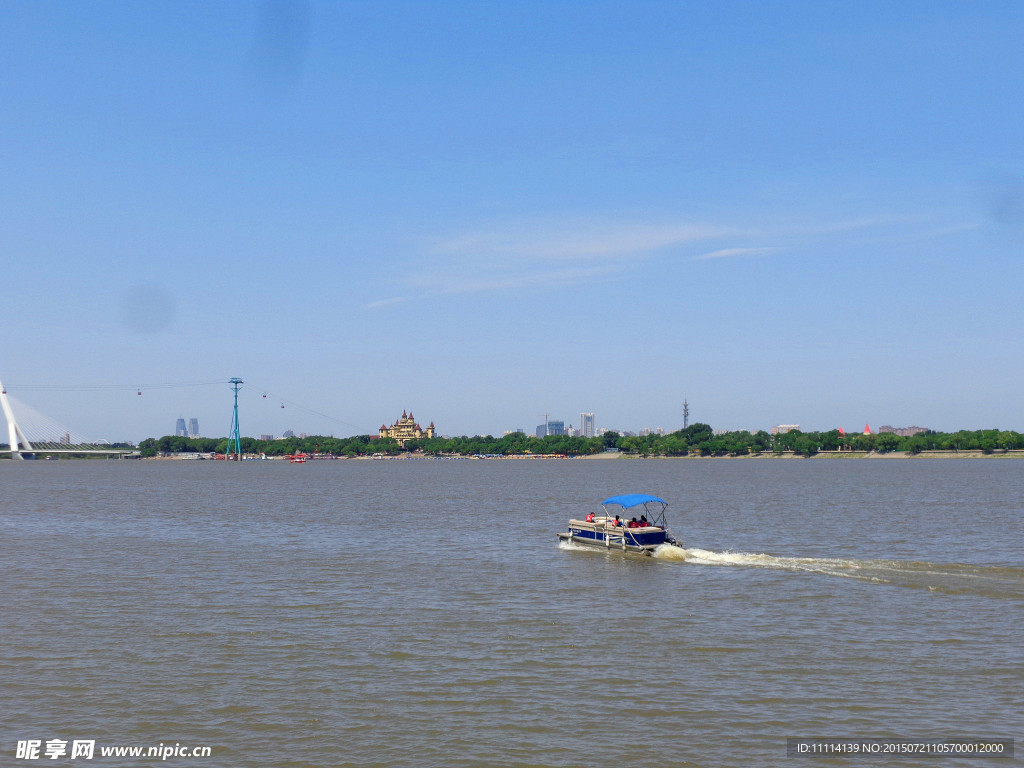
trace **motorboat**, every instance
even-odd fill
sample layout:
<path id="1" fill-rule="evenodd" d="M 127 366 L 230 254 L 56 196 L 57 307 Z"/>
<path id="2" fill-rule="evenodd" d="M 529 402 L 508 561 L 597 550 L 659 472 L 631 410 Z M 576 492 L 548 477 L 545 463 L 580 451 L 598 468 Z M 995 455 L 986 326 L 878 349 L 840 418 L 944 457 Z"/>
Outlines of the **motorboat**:
<path id="1" fill-rule="evenodd" d="M 659 497 L 646 494 L 635 493 L 613 496 L 601 502 L 602 514 L 588 514 L 584 520 L 570 519 L 567 532 L 557 534 L 559 540 L 571 543 L 610 549 L 649 554 L 663 544 L 680 545 L 666 526 L 665 513 L 668 503 Z"/>

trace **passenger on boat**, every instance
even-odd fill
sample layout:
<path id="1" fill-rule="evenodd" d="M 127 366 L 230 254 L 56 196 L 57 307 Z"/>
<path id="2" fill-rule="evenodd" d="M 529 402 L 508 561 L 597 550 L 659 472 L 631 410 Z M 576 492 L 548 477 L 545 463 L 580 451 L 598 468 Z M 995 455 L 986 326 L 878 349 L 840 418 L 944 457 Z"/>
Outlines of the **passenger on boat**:
<path id="1" fill-rule="evenodd" d="M 594 513 L 591 512 L 586 515 L 585 521 L 589 523 L 595 522 L 594 521 L 595 517 Z"/>
<path id="2" fill-rule="evenodd" d="M 636 517 L 633 517 L 629 523 L 628 526 L 630 528 L 635 528 L 640 527 L 640 525 Z"/>
<path id="3" fill-rule="evenodd" d="M 616 515 L 613 521 L 609 521 L 609 525 L 613 527 L 621 527 L 622 523 L 619 515 Z"/>
<path id="4" fill-rule="evenodd" d="M 642 527 L 648 527 L 650 524 L 647 520 L 646 516 L 642 514 L 639 522 L 639 526 Z"/>

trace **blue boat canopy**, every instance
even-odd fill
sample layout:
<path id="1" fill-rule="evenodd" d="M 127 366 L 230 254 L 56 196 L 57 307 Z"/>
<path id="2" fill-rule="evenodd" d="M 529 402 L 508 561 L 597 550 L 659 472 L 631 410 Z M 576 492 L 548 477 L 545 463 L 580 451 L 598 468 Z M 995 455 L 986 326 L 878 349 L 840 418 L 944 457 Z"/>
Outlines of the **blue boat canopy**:
<path id="1" fill-rule="evenodd" d="M 656 502 L 667 506 L 667 502 L 660 498 L 652 495 L 644 494 L 625 494 L 611 497 L 602 502 L 602 506 L 613 504 L 621 506 L 625 509 L 650 502 Z"/>

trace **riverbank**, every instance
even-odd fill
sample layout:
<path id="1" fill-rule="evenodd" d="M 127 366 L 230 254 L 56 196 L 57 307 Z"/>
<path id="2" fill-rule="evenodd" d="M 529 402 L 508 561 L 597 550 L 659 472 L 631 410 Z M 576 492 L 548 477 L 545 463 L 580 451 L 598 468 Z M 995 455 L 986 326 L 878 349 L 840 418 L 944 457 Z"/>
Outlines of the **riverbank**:
<path id="1" fill-rule="evenodd" d="M 995 451 L 991 453 L 980 451 L 952 451 L 936 450 L 917 453 L 902 452 L 850 451 L 821 451 L 809 457 L 791 452 L 778 453 L 772 452 L 765 452 L 758 454 L 714 456 L 704 456 L 697 454 L 676 457 L 654 456 L 621 453 L 615 454 L 602 454 L 578 457 L 584 459 L 617 458 L 638 460 L 661 459 L 706 460 L 748 460 L 755 459 L 774 460 L 797 459 L 833 459 L 837 460 L 852 459 L 910 460 L 925 459 L 1024 459 L 1024 450 Z"/>
<path id="2" fill-rule="evenodd" d="M 621 452 L 608 452 L 574 457 L 550 455 L 507 455 L 470 456 L 454 455 L 436 456 L 420 454 L 400 454 L 393 456 L 375 456 L 333 457 L 334 460 L 378 461 L 383 460 L 431 460 L 438 459 L 523 461 L 528 460 L 687 460 L 691 461 L 724 460 L 790 460 L 794 459 L 835 460 L 863 459 L 880 460 L 963 459 L 1024 459 L 1024 450 L 995 451 L 990 453 L 982 451 L 952 451 L 936 450 L 917 453 L 902 452 L 850 451 L 821 451 L 809 457 L 791 452 L 765 452 L 757 454 L 714 456 L 695 453 L 684 456 L 646 456 Z M 147 457 L 146 461 L 212 460 L 192 454 L 176 454 L 178 455 Z M 268 457 L 264 460 L 287 461 L 287 457 Z"/>

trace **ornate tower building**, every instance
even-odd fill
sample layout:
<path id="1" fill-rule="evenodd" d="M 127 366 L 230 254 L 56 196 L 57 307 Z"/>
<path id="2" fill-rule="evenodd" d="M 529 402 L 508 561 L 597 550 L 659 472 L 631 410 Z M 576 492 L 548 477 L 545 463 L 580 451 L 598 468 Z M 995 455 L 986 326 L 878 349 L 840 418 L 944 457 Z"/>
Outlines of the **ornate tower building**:
<path id="1" fill-rule="evenodd" d="M 432 421 L 425 430 L 417 423 L 412 413 L 404 411 L 402 416 L 391 426 L 382 425 L 379 430 L 379 438 L 394 438 L 403 448 L 408 440 L 434 438 L 435 428 Z"/>

